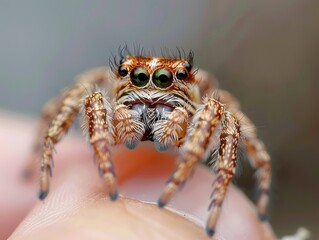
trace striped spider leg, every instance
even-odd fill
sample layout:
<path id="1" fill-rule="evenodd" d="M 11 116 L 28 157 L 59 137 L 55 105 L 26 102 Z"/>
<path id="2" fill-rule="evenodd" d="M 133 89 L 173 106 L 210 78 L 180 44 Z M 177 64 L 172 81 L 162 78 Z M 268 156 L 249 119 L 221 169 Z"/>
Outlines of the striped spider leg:
<path id="1" fill-rule="evenodd" d="M 58 106 L 49 115 L 47 118 L 41 117 L 38 129 L 38 138 L 43 138 L 43 141 L 40 147 L 35 147 L 35 153 L 31 156 L 36 156 L 38 150 L 41 157 L 40 162 L 40 190 L 39 197 L 42 201 L 47 196 L 49 189 L 49 178 L 52 174 L 53 153 L 54 147 L 61 139 L 62 137 L 68 130 L 73 123 L 83 103 L 83 98 L 87 92 L 86 86 L 88 86 L 105 83 L 110 80 L 105 68 L 98 68 L 85 73 L 79 77 L 74 85 L 63 93 L 58 98 L 58 103 L 53 100 L 52 104 L 56 104 Z M 51 104 L 45 106 L 46 107 L 43 112 L 48 112 L 48 108 L 53 108 Z M 36 161 L 35 157 L 29 161 Z M 38 140 L 36 144 L 41 143 Z M 30 167 L 35 164 L 29 164 Z"/>
<path id="2" fill-rule="evenodd" d="M 74 119 L 78 112 L 80 108 L 80 102 L 85 92 L 84 86 L 92 84 L 101 84 L 105 82 L 108 82 L 109 76 L 107 73 L 106 68 L 96 68 L 81 75 L 77 77 L 76 83 L 71 87 L 64 90 L 59 94 L 55 97 L 48 101 L 43 107 L 41 116 L 38 122 L 35 137 L 31 154 L 23 173 L 24 177 L 29 178 L 33 176 L 37 166 L 39 156 L 41 155 L 42 149 L 44 143 L 44 139 L 48 133 L 49 126 L 58 125 L 62 119 Z M 53 129 L 49 132 L 58 131 L 52 135 L 57 135 L 53 138 L 59 138 L 68 130 L 69 126 L 73 121 L 68 122 L 69 125 L 64 124 L 63 126 L 57 127 L 54 131 Z M 68 106 L 74 110 L 69 111 L 68 110 L 69 114 L 64 113 L 68 107 Z M 72 98 L 75 102 L 71 102 Z"/>
<path id="3" fill-rule="evenodd" d="M 52 174 L 53 155 L 54 146 L 60 141 L 62 137 L 68 130 L 74 121 L 80 110 L 82 105 L 86 115 L 84 119 L 88 126 L 90 142 L 95 152 L 98 161 L 99 169 L 102 173 L 104 178 L 108 184 L 111 199 L 116 198 L 117 192 L 112 170 L 112 165 L 109 158 L 108 144 L 112 143 L 112 134 L 109 116 L 111 113 L 107 111 L 109 103 L 101 101 L 99 93 L 93 93 L 83 100 L 87 93 L 87 87 L 91 88 L 94 84 L 108 86 L 110 77 L 106 68 L 97 68 L 80 75 L 74 85 L 46 104 L 37 128 L 37 135 L 32 154 L 26 169 L 27 176 L 31 176 L 35 170 L 34 167 L 37 160 L 37 156 L 41 155 L 40 164 L 40 190 L 39 197 L 42 201 L 48 195 L 49 187 L 49 178 Z"/>
<path id="4" fill-rule="evenodd" d="M 143 125 L 140 121 L 138 113 L 134 110 L 130 110 L 126 105 L 116 105 L 113 111 L 111 105 L 101 91 L 95 91 L 94 93 L 87 96 L 84 101 L 84 115 L 83 128 L 85 132 L 88 132 L 90 144 L 93 147 L 98 164 L 99 172 L 106 184 L 109 195 L 112 200 L 117 199 L 118 193 L 115 175 L 113 166 L 110 155 L 110 147 L 116 144 L 122 143 L 126 143 L 126 145 L 131 146 L 136 142 L 140 141 L 144 133 L 144 129 Z"/>
<path id="5" fill-rule="evenodd" d="M 250 132 L 245 133 L 243 130 L 243 136 L 245 147 L 250 158 L 250 162 L 253 167 L 257 170 L 256 174 L 258 183 L 259 183 L 257 191 L 258 191 L 257 205 L 258 215 L 261 221 L 267 221 L 267 214 L 269 199 L 272 172 L 270 156 L 267 152 L 263 143 L 260 139 L 257 138 L 256 133 L 256 129 L 253 123 L 242 113 L 241 118 L 242 127 L 245 128 L 250 129 Z"/>
<path id="6" fill-rule="evenodd" d="M 40 182 L 40 190 L 39 197 L 42 201 L 48 195 L 49 187 L 49 178 L 52 174 L 53 153 L 54 147 L 61 139 L 71 126 L 82 107 L 83 117 L 83 131 L 88 135 L 89 141 L 94 151 L 97 161 L 100 174 L 106 183 L 108 192 L 112 200 L 116 199 L 118 194 L 113 166 L 110 157 L 110 147 L 116 144 L 123 143 L 127 145 L 140 141 L 144 133 L 144 129 L 143 125 L 139 120 L 138 112 L 131 110 L 126 105 L 115 105 L 113 110 L 110 102 L 108 102 L 103 93 L 98 91 L 88 93 L 88 89 L 95 88 L 95 85 L 107 87 L 113 86 L 110 81 L 111 77 L 107 68 L 98 68 L 87 72 L 79 76 L 74 85 L 46 104 L 43 110 L 42 116 L 38 125 L 37 137 L 34 146 L 33 151 L 25 172 L 27 176 L 31 176 L 35 169 L 34 168 L 38 155 L 41 155 Z"/>
<path id="7" fill-rule="evenodd" d="M 231 94 L 224 90 L 219 90 L 218 94 L 221 101 L 227 105 L 227 109 L 231 112 L 235 113 L 239 120 L 240 118 L 241 132 L 241 139 L 243 140 L 244 146 L 250 158 L 249 159 L 251 166 L 257 170 L 256 175 L 258 183 L 257 193 L 258 193 L 257 203 L 257 207 L 258 215 L 261 221 L 267 221 L 267 214 L 272 173 L 271 162 L 270 157 L 263 143 L 257 136 L 256 127 L 248 117 L 241 111 L 239 102 L 234 98 Z"/>
<path id="8" fill-rule="evenodd" d="M 89 141 L 91 145 L 94 150 L 98 165 L 99 172 L 106 184 L 109 195 L 112 200 L 114 200 L 118 197 L 118 193 L 114 170 L 110 154 L 110 148 L 114 143 L 113 135 L 112 114 L 111 106 L 104 96 L 102 92 L 97 91 L 85 97 L 84 104 L 84 117 L 82 127 L 88 134 Z"/>
<path id="9" fill-rule="evenodd" d="M 213 98 L 209 98 L 202 108 L 198 112 L 193 121 L 193 128 L 190 134 L 181 148 L 182 148 L 177 167 L 170 180 L 167 184 L 158 202 L 159 206 L 164 206 L 170 198 L 178 189 L 180 185 L 184 183 L 196 164 L 200 161 L 209 149 L 212 136 L 217 127 L 221 124 L 222 128 L 220 136 L 220 142 L 218 162 L 218 174 L 212 201 L 212 210 L 207 225 L 207 232 L 210 237 L 214 234 L 214 229 L 218 219 L 222 202 L 223 202 L 227 189 L 235 172 L 237 153 L 237 146 L 240 132 L 238 120 L 229 112 L 225 112 L 223 104 Z"/>

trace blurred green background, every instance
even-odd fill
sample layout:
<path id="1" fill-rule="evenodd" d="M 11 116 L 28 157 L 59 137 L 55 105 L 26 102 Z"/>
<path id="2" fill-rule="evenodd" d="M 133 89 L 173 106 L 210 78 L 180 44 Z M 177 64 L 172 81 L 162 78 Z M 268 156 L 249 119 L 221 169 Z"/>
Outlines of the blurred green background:
<path id="1" fill-rule="evenodd" d="M 319 239 L 319 186 L 318 132 L 319 128 L 318 90 L 319 84 L 319 0 L 225 0 L 221 1 L 211 0 L 200 1 L 180 0 L 149 1 L 145 0 L 131 1 L 84 1 L 74 0 L 42 1 L 38 0 L 20 1 L 10 1 L 0 0 L 0 108 L 38 115 L 42 105 L 62 88 L 70 84 L 74 76 L 92 67 L 107 65 L 111 50 L 114 54 L 121 43 L 141 43 L 146 49 L 175 48 L 176 46 L 195 50 L 195 64 L 213 73 L 219 79 L 221 87 L 230 91 L 241 101 L 243 109 L 257 125 L 260 137 L 264 140 L 271 154 L 274 164 L 274 178 L 270 221 L 279 236 L 292 233 L 301 225 L 310 229 L 314 239 Z M 238 182 L 243 182 L 247 191 L 253 186 L 251 182 L 244 180 L 252 177 L 248 174 Z"/>

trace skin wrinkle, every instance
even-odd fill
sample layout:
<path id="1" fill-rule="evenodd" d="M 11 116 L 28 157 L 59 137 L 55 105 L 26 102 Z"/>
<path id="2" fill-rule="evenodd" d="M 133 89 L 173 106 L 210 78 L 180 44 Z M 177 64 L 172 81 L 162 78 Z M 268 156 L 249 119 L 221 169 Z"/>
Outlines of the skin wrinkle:
<path id="1" fill-rule="evenodd" d="M 141 229 L 142 225 L 151 225 L 150 227 L 146 228 L 143 227 L 143 231 L 141 232 L 137 231 L 137 237 L 140 235 L 140 237 L 146 236 L 145 230 L 152 229 L 147 236 L 151 239 L 163 239 L 163 238 L 154 233 L 160 232 L 165 236 L 170 238 L 165 239 L 184 239 L 180 238 L 179 234 L 173 231 L 167 231 L 166 225 L 161 224 L 161 221 L 152 221 L 153 218 L 148 218 L 148 214 L 145 214 L 145 210 L 147 211 L 151 210 L 156 212 L 160 211 L 161 214 L 169 214 L 169 217 L 174 216 L 174 213 L 170 211 L 164 210 L 158 209 L 156 205 L 143 203 L 139 201 L 123 198 L 121 200 L 121 208 L 128 214 L 130 218 L 135 219 L 141 220 L 142 224 L 139 223 L 137 226 L 140 226 L 138 229 Z M 198 232 L 201 232 L 200 228 L 198 228 Z M 136 232 L 136 228 L 133 230 Z M 139 233 L 142 233 L 141 236 Z M 136 221 L 132 221 L 133 223 Z"/>
<path id="2" fill-rule="evenodd" d="M 161 228 L 161 224 L 157 224 L 151 221 L 150 220 L 149 218 L 142 215 L 141 215 L 139 211 L 135 211 L 135 213 L 133 208 L 130 208 L 129 203 L 131 202 L 127 202 L 125 205 L 123 201 L 123 206 L 125 211 L 130 215 L 130 217 L 138 219 L 146 224 L 147 224 L 151 223 L 152 227 L 153 231 L 154 230 L 154 228 L 161 230 L 165 230 L 163 226 Z M 153 238 L 156 237 L 157 234 L 154 236 L 154 232 L 152 231 L 148 231 L 149 228 L 144 228 L 143 230 L 148 232 L 147 237 L 148 235 L 151 239 L 155 239 Z M 139 203 L 137 202 L 136 206 L 138 206 Z M 162 232 L 164 231 L 160 231 L 158 232 Z"/>
<path id="3" fill-rule="evenodd" d="M 162 233 L 163 231 L 167 232 L 164 226 L 159 222 L 149 221 L 153 218 L 147 218 L 149 217 L 145 215 L 140 213 L 139 211 L 135 209 L 130 207 L 130 204 L 132 204 L 132 202 L 128 202 L 128 204 L 124 204 L 126 211 L 132 216 L 136 217 L 140 220 L 147 224 L 151 223 L 153 227 L 155 227 L 158 231 Z M 178 239 L 178 234 L 177 234 L 174 232 L 169 232 L 173 235 L 171 239 Z M 154 237 L 154 231 L 149 231 L 150 235 L 151 233 L 150 238 L 153 239 L 158 235 L 156 233 Z M 139 204 L 138 202 L 137 204 Z"/>
<path id="4" fill-rule="evenodd" d="M 127 205 L 127 203 L 121 201 L 123 208 L 124 211 L 128 214 L 130 218 L 136 218 L 140 220 L 145 223 L 149 223 L 149 222 L 145 220 L 146 219 L 137 214 L 135 216 L 133 213 L 129 208 Z M 132 221 L 133 223 L 135 222 L 133 221 Z"/>
<path id="5" fill-rule="evenodd" d="M 203 228 L 204 228 L 205 224 L 205 222 L 196 215 L 195 215 L 191 213 L 187 212 L 171 207 L 167 206 L 166 209 L 183 217 L 187 219 L 197 225 Z"/>

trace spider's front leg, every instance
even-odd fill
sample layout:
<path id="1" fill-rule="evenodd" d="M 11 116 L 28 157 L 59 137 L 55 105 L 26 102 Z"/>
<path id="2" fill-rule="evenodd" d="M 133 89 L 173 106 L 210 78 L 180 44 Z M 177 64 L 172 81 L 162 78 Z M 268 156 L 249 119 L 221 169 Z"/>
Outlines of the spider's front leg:
<path id="1" fill-rule="evenodd" d="M 107 83 L 110 78 L 105 68 L 98 68 L 87 72 L 79 76 L 75 84 L 60 95 L 54 100 L 45 106 L 38 128 L 37 137 L 33 151 L 32 158 L 31 157 L 28 164 L 29 168 L 24 171 L 32 175 L 34 163 L 37 159 L 37 154 L 41 155 L 40 165 L 41 163 L 40 174 L 40 192 L 39 197 L 42 201 L 48 194 L 49 188 L 49 176 L 51 175 L 52 167 L 52 155 L 54 147 L 61 139 L 64 134 L 68 131 L 79 111 L 82 98 L 86 90 L 85 85 L 90 86 L 96 84 Z"/>
<path id="2" fill-rule="evenodd" d="M 84 73 L 77 77 L 75 84 L 69 88 L 66 89 L 59 94 L 44 105 L 41 116 L 37 125 L 36 134 L 35 140 L 33 144 L 33 148 L 25 168 L 23 172 L 23 176 L 28 179 L 33 176 L 36 168 L 34 167 L 38 166 L 38 157 L 42 154 L 43 148 L 44 139 L 48 134 L 48 129 L 51 128 L 52 138 L 56 139 L 56 143 L 61 139 L 58 137 L 54 137 L 55 133 L 52 133 L 54 124 L 56 129 L 60 128 L 59 124 L 64 124 L 62 133 L 63 132 L 67 131 L 68 127 L 64 123 L 62 119 L 62 115 L 66 116 L 65 111 L 67 111 L 68 102 L 73 101 L 77 102 L 79 106 L 72 106 L 75 115 L 79 110 L 80 101 L 85 91 L 85 86 L 90 86 L 96 84 L 98 85 L 103 84 L 108 84 L 110 77 L 107 69 L 102 67 L 103 68 L 96 68 Z M 58 121 L 57 119 L 61 119 Z"/>
<path id="3" fill-rule="evenodd" d="M 195 116 L 193 121 L 195 126 L 191 134 L 187 138 L 185 142 L 182 147 L 182 150 L 177 167 L 171 178 L 164 189 L 162 194 L 159 199 L 158 204 L 161 207 L 165 206 L 166 204 L 182 183 L 184 183 L 187 178 L 192 171 L 196 163 L 200 161 L 207 151 L 209 146 L 212 135 L 217 126 L 220 122 L 222 116 L 224 112 L 224 107 L 221 103 L 211 97 L 205 104 L 197 113 L 198 118 Z"/>
<path id="4" fill-rule="evenodd" d="M 106 183 L 108 192 L 111 199 L 114 200 L 118 198 L 118 193 L 114 170 L 110 154 L 109 146 L 114 143 L 113 134 L 113 130 L 111 112 L 111 108 L 110 103 L 106 100 L 101 92 L 94 92 L 93 94 L 86 97 L 84 103 L 84 112 L 85 114 L 84 118 L 83 127 L 88 131 L 90 143 L 94 150 L 97 159 L 99 171 L 103 179 Z"/>
<path id="5" fill-rule="evenodd" d="M 214 235 L 215 231 L 215 227 L 220 214 L 221 206 L 224 200 L 229 185 L 235 173 L 237 154 L 237 150 L 238 142 L 240 135 L 240 126 L 238 121 L 236 117 L 229 112 L 225 112 L 223 121 L 222 122 L 222 129 L 220 137 L 220 142 L 218 159 L 217 166 L 217 177 L 215 182 L 214 191 L 212 195 L 212 200 L 210 206 L 211 212 L 206 226 L 207 234 L 210 236 Z"/>

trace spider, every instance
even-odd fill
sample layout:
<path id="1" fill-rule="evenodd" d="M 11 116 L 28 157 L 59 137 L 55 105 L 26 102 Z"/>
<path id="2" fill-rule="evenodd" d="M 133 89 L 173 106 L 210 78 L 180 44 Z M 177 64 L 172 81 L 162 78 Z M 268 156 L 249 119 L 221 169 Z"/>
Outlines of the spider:
<path id="1" fill-rule="evenodd" d="M 255 126 L 241 110 L 238 101 L 229 93 L 216 87 L 213 77 L 203 70 L 193 68 L 193 51 L 186 54 L 178 50 L 178 54 L 174 56 L 165 54 L 159 57 L 155 57 L 141 53 L 133 54 L 124 47 L 120 52 L 120 61 L 110 61 L 110 68 L 97 68 L 80 75 L 72 86 L 47 103 L 44 107 L 40 120 L 32 159 L 36 159 L 36 155 L 41 155 L 40 186 L 39 198 L 43 200 L 48 194 L 52 165 L 52 156 L 54 147 L 71 126 L 79 112 L 83 112 L 83 128 L 95 153 L 99 171 L 105 183 L 108 194 L 112 200 L 116 200 L 118 196 L 118 190 L 110 153 L 110 147 L 119 144 L 125 144 L 129 149 L 134 149 L 140 141 L 153 141 L 158 150 L 163 151 L 172 146 L 178 148 L 179 156 L 176 169 L 169 180 L 158 200 L 158 205 L 163 208 L 173 195 L 186 180 L 193 170 L 195 165 L 215 150 L 219 150 L 216 164 L 217 176 L 214 187 L 206 229 L 208 236 L 214 236 L 215 228 L 227 190 L 235 173 L 238 142 L 241 140 L 250 157 L 250 162 L 257 170 L 257 175 L 259 186 L 257 205 L 258 215 L 262 221 L 266 220 L 266 215 L 269 189 L 271 180 L 271 161 L 263 143 L 257 138 Z M 95 86 L 106 88 L 107 93 L 100 90 Z M 246 128 L 253 129 L 249 133 L 241 130 Z"/>

